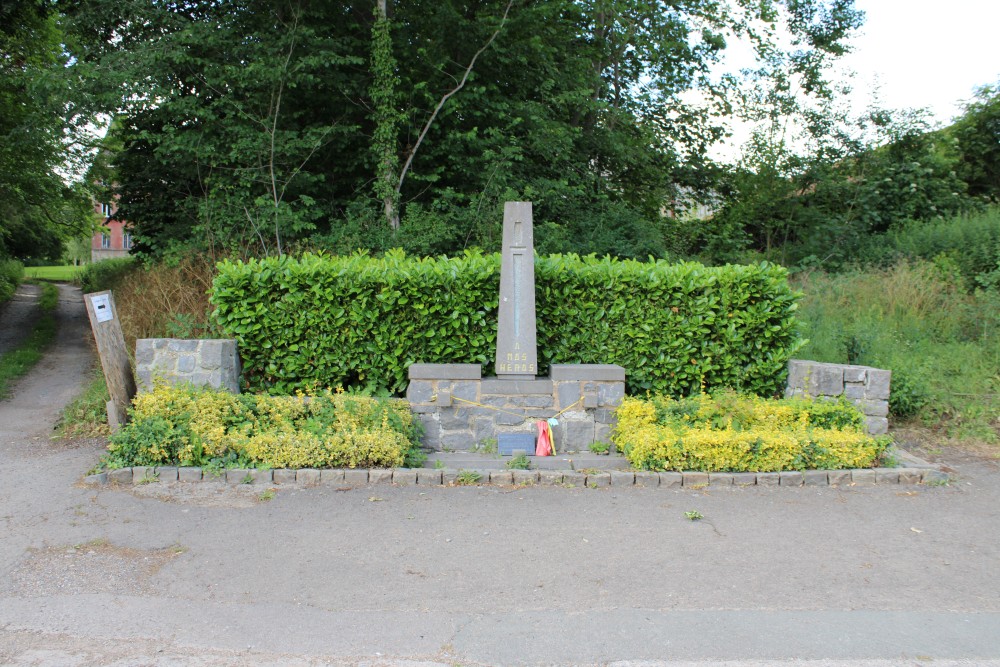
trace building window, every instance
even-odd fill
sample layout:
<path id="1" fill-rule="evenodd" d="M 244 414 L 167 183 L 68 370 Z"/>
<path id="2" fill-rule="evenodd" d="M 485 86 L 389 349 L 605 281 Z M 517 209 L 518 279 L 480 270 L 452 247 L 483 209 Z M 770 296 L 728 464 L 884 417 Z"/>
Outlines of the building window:
<path id="1" fill-rule="evenodd" d="M 101 245 L 102 249 L 111 249 L 111 236 L 107 233 L 102 233 Z"/>
<path id="2" fill-rule="evenodd" d="M 123 248 L 127 250 L 132 247 L 132 237 L 131 233 L 125 232 L 123 235 Z"/>
<path id="3" fill-rule="evenodd" d="M 103 217 L 111 217 L 114 213 L 112 204 L 101 204 L 101 210 Z"/>

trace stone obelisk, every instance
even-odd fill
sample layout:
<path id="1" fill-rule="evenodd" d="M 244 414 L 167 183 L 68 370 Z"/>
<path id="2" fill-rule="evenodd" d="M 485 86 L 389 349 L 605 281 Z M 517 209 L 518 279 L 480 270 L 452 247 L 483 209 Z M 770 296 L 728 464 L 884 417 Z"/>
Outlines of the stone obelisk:
<path id="1" fill-rule="evenodd" d="M 533 380 L 537 372 L 537 351 L 536 330 L 532 202 L 506 202 L 504 211 L 496 365 L 496 374 L 499 379 Z"/>

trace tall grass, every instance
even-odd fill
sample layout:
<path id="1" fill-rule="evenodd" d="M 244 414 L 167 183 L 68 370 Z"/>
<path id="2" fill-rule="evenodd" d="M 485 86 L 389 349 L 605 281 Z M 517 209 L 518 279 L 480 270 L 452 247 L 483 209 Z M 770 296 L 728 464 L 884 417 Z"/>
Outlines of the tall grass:
<path id="1" fill-rule="evenodd" d="M 0 305 L 12 298 L 18 285 L 22 280 L 24 272 L 24 268 L 22 264 L 15 260 L 0 260 Z"/>
<path id="2" fill-rule="evenodd" d="M 820 274 L 796 277 L 797 287 L 805 292 L 799 311 L 809 343 L 798 355 L 805 359 L 886 367 L 893 371 L 891 409 L 894 420 L 918 419 L 955 437 L 997 442 L 1000 436 L 1000 294 L 996 289 L 969 291 L 961 271 L 950 262 L 902 261 L 886 269 L 856 270 L 836 275 Z"/>

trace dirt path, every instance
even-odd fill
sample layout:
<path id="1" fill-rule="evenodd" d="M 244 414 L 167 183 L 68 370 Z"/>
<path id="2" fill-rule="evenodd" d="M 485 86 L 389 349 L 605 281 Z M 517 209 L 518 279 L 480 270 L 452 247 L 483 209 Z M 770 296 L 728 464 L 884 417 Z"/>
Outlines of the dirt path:
<path id="1" fill-rule="evenodd" d="M 30 284 L 23 284 L 18 287 L 13 298 L 8 302 L 0 306 L 0 355 L 4 354 L 17 346 L 30 332 L 33 325 L 41 315 L 36 303 L 42 290 L 38 285 Z"/>

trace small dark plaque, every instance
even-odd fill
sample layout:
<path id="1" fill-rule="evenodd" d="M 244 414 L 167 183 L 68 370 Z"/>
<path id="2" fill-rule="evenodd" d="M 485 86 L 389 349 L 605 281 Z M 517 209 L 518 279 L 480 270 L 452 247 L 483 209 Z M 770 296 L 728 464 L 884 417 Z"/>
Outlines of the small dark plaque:
<path id="1" fill-rule="evenodd" d="M 511 433 L 502 433 L 498 435 L 498 453 L 501 455 L 512 455 L 515 450 L 522 450 L 529 456 L 534 456 L 536 447 L 536 438 L 533 434 Z"/>

